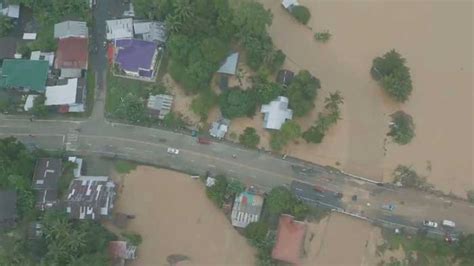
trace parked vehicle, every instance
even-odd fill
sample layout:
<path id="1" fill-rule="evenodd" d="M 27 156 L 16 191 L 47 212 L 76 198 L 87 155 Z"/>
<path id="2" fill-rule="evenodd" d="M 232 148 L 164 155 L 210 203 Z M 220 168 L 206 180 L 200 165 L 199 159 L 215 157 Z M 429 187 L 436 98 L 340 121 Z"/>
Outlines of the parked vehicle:
<path id="1" fill-rule="evenodd" d="M 167 151 L 168 153 L 178 155 L 179 153 L 179 149 L 174 148 L 170 147 L 167 149 Z"/>
<path id="2" fill-rule="evenodd" d="M 211 142 L 209 139 L 202 137 L 198 137 L 197 142 L 200 144 L 204 144 L 208 145 L 212 143 Z"/>
<path id="3" fill-rule="evenodd" d="M 383 210 L 384 209 L 389 211 L 393 211 L 395 209 L 395 205 L 393 204 L 385 204 L 381 206 Z"/>
<path id="4" fill-rule="evenodd" d="M 433 221 L 428 220 L 424 220 L 423 223 L 423 225 L 429 227 L 436 228 L 438 227 L 438 223 L 437 223 Z"/>
<path id="5" fill-rule="evenodd" d="M 442 225 L 446 227 L 455 228 L 455 222 L 448 220 L 443 220 L 442 223 Z"/>

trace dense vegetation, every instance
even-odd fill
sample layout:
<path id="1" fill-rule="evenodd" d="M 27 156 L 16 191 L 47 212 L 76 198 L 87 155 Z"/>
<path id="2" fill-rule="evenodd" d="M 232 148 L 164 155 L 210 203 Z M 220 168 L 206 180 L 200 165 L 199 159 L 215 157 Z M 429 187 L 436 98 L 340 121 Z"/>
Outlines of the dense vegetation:
<path id="1" fill-rule="evenodd" d="M 292 7 L 290 12 L 296 20 L 305 25 L 306 25 L 311 17 L 311 15 L 309 10 L 307 7 L 300 5 Z"/>
<path id="2" fill-rule="evenodd" d="M 412 91 L 412 83 L 409 69 L 406 65 L 406 61 L 399 53 L 392 49 L 381 57 L 376 57 L 373 61 L 371 72 L 372 77 L 379 82 L 379 83 L 391 97 L 397 101 L 402 102 L 407 101 Z"/>
<path id="3" fill-rule="evenodd" d="M 327 97 L 325 99 L 325 108 L 323 113 L 318 113 L 318 119 L 313 126 L 303 133 L 303 138 L 308 142 L 317 143 L 321 143 L 328 129 L 339 120 L 341 119 L 339 105 L 343 104 L 343 98 L 338 90 L 334 93 L 332 93 Z"/>
<path id="4" fill-rule="evenodd" d="M 425 177 L 419 176 L 417 172 L 410 167 L 402 165 L 398 165 L 393 172 L 394 182 L 395 183 L 401 183 L 404 187 L 408 187 L 422 189 L 426 189 L 432 187 L 427 182 Z"/>
<path id="5" fill-rule="evenodd" d="M 412 117 L 408 114 L 407 114 L 402 111 L 397 111 L 391 115 L 392 121 L 390 125 L 390 131 L 386 134 L 389 136 L 397 143 L 401 145 L 407 144 L 412 140 L 415 135 L 415 126 Z"/>
<path id="6" fill-rule="evenodd" d="M 10 18 L 1 14 L 0 15 L 0 37 L 3 37 L 7 35 L 13 27 L 14 26 Z"/>
<path id="7" fill-rule="evenodd" d="M 200 116 L 203 121 L 207 120 L 208 114 L 211 109 L 217 104 L 218 100 L 218 96 L 211 90 L 206 90 L 201 93 L 195 98 L 193 100 L 191 104 L 191 110 L 196 114 Z"/>
<path id="8" fill-rule="evenodd" d="M 446 243 L 443 238 L 430 238 L 426 236 L 426 232 L 422 230 L 415 236 L 407 236 L 402 230 L 401 234 L 395 234 L 387 230 L 383 230 L 383 235 L 386 242 L 378 247 L 377 251 L 382 254 L 387 249 L 392 250 L 396 250 L 402 247 L 406 254 L 406 258 L 402 260 L 393 259 L 387 264 L 379 264 L 382 265 L 411 265 L 415 266 L 442 265 L 458 265 L 463 266 L 474 265 L 474 234 L 462 235 L 457 242 L 450 244 Z"/>
<path id="9" fill-rule="evenodd" d="M 294 78 L 288 88 L 288 92 L 289 104 L 295 116 L 300 117 L 305 115 L 309 112 L 314 108 L 314 101 L 317 95 L 317 90 L 321 88 L 320 81 L 316 78 L 311 75 L 308 71 L 304 70 L 298 73 Z"/>
<path id="10" fill-rule="evenodd" d="M 206 194 L 218 207 L 222 207 L 225 202 L 230 203 L 233 199 L 233 197 L 244 190 L 244 186 L 239 181 L 235 180 L 229 181 L 224 175 L 220 175 L 215 177 L 216 181 L 214 185 L 206 188 Z"/>
<path id="11" fill-rule="evenodd" d="M 295 140 L 296 139 L 301 136 L 301 128 L 296 121 L 292 120 L 288 120 L 290 121 L 287 121 L 282 125 L 280 130 L 272 133 L 270 141 L 270 146 L 272 150 L 279 151 L 291 141 Z"/>
<path id="12" fill-rule="evenodd" d="M 36 40 L 28 45 L 31 50 L 39 50 L 47 52 L 56 50 L 56 41 L 54 38 L 54 24 L 62 21 L 68 19 L 80 20 L 89 22 L 90 19 L 89 14 L 88 1 L 66 0 L 10 0 L 9 3 L 18 3 L 30 8 L 33 10 L 35 20 L 39 22 L 40 25 L 38 35 Z"/>
<path id="13" fill-rule="evenodd" d="M 237 87 L 225 90 L 220 96 L 219 99 L 219 104 L 221 112 L 223 116 L 230 119 L 247 116 L 252 117 L 255 113 L 257 104 L 255 94 L 253 90 L 243 90 Z"/>
<path id="14" fill-rule="evenodd" d="M 0 234 L 0 265 L 108 265 L 108 258 L 106 252 L 108 242 L 116 237 L 98 223 L 90 221 L 74 221 L 68 220 L 64 212 L 59 212 L 48 211 L 41 215 L 34 209 L 35 193 L 30 186 L 36 158 L 49 155 L 41 151 L 29 152 L 24 145 L 13 138 L 0 139 L 0 189 L 6 189 L 17 190 L 17 206 L 19 217 L 17 227 L 10 231 Z M 31 238 L 30 227 L 33 221 L 38 221 L 42 226 L 42 234 L 38 237 Z M 65 182 L 59 182 L 59 195 L 64 194 Z M 66 164 L 66 169 L 72 170 L 71 165 Z M 68 176 L 60 178 L 67 180 Z"/>
<path id="15" fill-rule="evenodd" d="M 246 127 L 244 131 L 239 137 L 239 142 L 245 146 L 245 147 L 252 148 L 256 148 L 260 141 L 260 137 L 257 133 L 255 129 L 255 128 L 250 127 Z"/>

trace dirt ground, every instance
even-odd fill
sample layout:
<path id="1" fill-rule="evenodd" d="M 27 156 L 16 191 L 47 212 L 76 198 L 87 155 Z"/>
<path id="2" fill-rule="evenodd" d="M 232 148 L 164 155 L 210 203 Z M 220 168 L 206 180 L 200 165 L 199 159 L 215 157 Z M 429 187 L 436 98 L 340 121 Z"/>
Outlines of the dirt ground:
<path id="1" fill-rule="evenodd" d="M 335 265 L 354 266 L 358 265 L 369 266 L 375 265 L 383 260 L 387 262 L 392 257 L 399 259 L 403 259 L 405 255 L 402 250 L 392 251 L 387 250 L 380 256 L 377 255 L 377 246 L 381 245 L 383 241 L 380 228 L 375 227 L 364 221 L 337 213 L 333 213 L 318 223 L 308 223 L 304 249 L 306 253 L 302 261 L 302 265 Z"/>
<path id="2" fill-rule="evenodd" d="M 338 162 L 345 171 L 379 180 L 390 181 L 392 170 L 399 164 L 411 165 L 437 187 L 445 191 L 465 196 L 465 190 L 474 188 L 472 151 L 473 115 L 472 72 L 473 44 L 472 1 L 331 1 L 299 0 L 311 10 L 312 17 L 307 26 L 300 25 L 282 8 L 279 0 L 259 0 L 273 12 L 273 23 L 269 30 L 275 44 L 287 54 L 287 63 L 298 69 L 307 69 L 321 80 L 322 87 L 318 101 L 322 100 L 328 93 L 337 90 L 341 91 L 345 99 L 343 118 L 329 133 L 321 145 L 297 145 L 289 148 L 291 155 L 325 164 L 334 164 Z M 394 48 L 404 56 L 411 70 L 414 89 L 409 101 L 404 104 L 398 104 L 389 99 L 371 78 L 369 72 L 372 59 Z M 416 136 L 410 144 L 403 146 L 386 143 L 385 136 L 388 130 L 389 115 L 400 108 L 413 116 L 416 126 Z M 313 33 L 328 30 L 333 34 L 331 40 L 325 44 L 314 41 Z M 317 109 L 311 117 L 299 120 L 305 128 L 314 120 Z M 321 104 L 316 103 L 319 110 Z"/>
<path id="3" fill-rule="evenodd" d="M 142 166 L 139 166 L 136 170 L 122 178 L 116 177 L 116 180 L 124 179 L 124 186 L 117 203 L 116 211 L 135 214 L 136 218 L 130 222 L 127 230 L 137 232 L 142 235 L 143 241 L 138 250 L 138 257 L 131 265 L 135 266 L 167 265 L 166 257 L 172 254 L 187 255 L 192 260 L 178 265 L 254 265 L 254 251 L 245 240 L 231 225 L 221 210 L 217 209 L 207 198 L 204 192 L 204 188 L 200 181 L 192 179 L 187 175 L 171 171 Z"/>

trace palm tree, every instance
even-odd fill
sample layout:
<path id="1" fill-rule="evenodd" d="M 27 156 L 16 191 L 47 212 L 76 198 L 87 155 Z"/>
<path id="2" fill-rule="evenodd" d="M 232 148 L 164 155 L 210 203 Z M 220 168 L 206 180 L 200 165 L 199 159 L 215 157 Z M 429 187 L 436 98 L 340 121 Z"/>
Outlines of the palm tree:
<path id="1" fill-rule="evenodd" d="M 177 33 L 181 30 L 182 24 L 178 19 L 176 16 L 168 15 L 165 21 L 167 29 L 171 32 Z"/>
<path id="2" fill-rule="evenodd" d="M 340 92 L 338 91 L 334 92 L 336 93 L 330 93 L 330 95 L 329 96 L 325 98 L 325 108 L 330 111 L 333 112 L 337 110 L 338 112 L 339 108 L 339 104 L 343 104 L 344 100 Z"/>
<path id="3" fill-rule="evenodd" d="M 192 6 L 189 0 L 176 0 L 174 3 L 175 13 L 174 13 L 177 19 L 182 23 L 183 23 L 194 15 L 193 12 Z"/>

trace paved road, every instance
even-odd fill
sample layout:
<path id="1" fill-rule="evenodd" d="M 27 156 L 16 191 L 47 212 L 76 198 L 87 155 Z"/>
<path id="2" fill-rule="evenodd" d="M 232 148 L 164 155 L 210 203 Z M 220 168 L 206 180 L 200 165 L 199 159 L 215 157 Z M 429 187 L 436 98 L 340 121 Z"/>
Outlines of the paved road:
<path id="1" fill-rule="evenodd" d="M 135 160 L 140 162 L 169 168 L 190 173 L 202 174 L 208 171 L 225 174 L 238 179 L 249 185 L 254 185 L 266 190 L 279 185 L 289 185 L 294 180 L 322 187 L 331 192 L 341 192 L 344 196 L 339 202 L 330 197 L 320 197 L 321 201 L 338 207 L 346 211 L 370 217 L 418 227 L 423 219 L 441 220 L 446 219 L 454 220 L 462 231 L 474 232 L 474 207 L 463 201 L 453 201 L 412 190 L 378 186 L 372 183 L 361 181 L 339 173 L 334 173 L 320 166 L 285 160 L 263 152 L 248 150 L 218 142 L 207 145 L 198 144 L 194 137 L 164 130 L 117 124 L 92 119 L 81 121 L 47 120 L 30 122 L 29 120 L 0 116 L 0 136 L 14 136 L 26 143 L 32 143 L 46 149 L 65 149 L 71 153 L 86 155 L 91 154 Z M 392 212 L 381 209 L 382 204 L 393 203 L 397 208 Z M 174 147 L 180 149 L 180 155 L 171 155 L 166 152 L 167 147 Z M 352 195 L 357 195 L 357 201 L 352 201 Z"/>
<path id="2" fill-rule="evenodd" d="M 96 98 L 92 116 L 86 120 L 38 120 L 31 122 L 20 117 L 0 115 L 0 137 L 14 136 L 25 143 L 48 149 L 64 149 L 73 154 L 102 156 L 123 158 L 191 173 L 202 174 L 208 171 L 224 174 L 230 177 L 237 178 L 248 185 L 253 185 L 267 191 L 275 186 L 284 185 L 290 186 L 291 182 L 297 180 L 308 186 L 298 186 L 308 198 L 314 197 L 318 201 L 341 209 L 348 212 L 366 216 L 373 220 L 383 220 L 413 226 L 420 226 L 422 219 L 440 220 L 445 219 L 453 219 L 461 230 L 474 233 L 474 207 L 463 201 L 454 201 L 411 190 L 377 186 L 370 182 L 365 182 L 340 173 L 333 172 L 321 166 L 305 163 L 295 160 L 284 160 L 267 153 L 245 149 L 223 143 L 213 143 L 209 145 L 199 145 L 195 138 L 170 131 L 111 123 L 104 119 L 104 106 L 107 86 L 105 77 L 107 65 L 103 43 L 105 39 L 105 20 L 109 17 L 114 17 L 123 10 L 113 0 L 100 0 L 94 9 L 95 25 L 92 32 L 92 41 L 98 45 L 98 51 L 91 55 L 91 65 L 96 73 L 97 81 Z M 393 203 L 398 207 L 392 212 L 381 209 L 381 204 Z M 171 155 L 166 152 L 167 147 L 174 147 L 180 149 L 180 155 Z M 310 188 L 315 185 L 324 188 L 328 193 L 316 194 Z M 342 192 L 344 197 L 340 200 L 332 196 L 336 192 Z M 357 201 L 352 200 L 352 195 L 357 195 Z"/>

